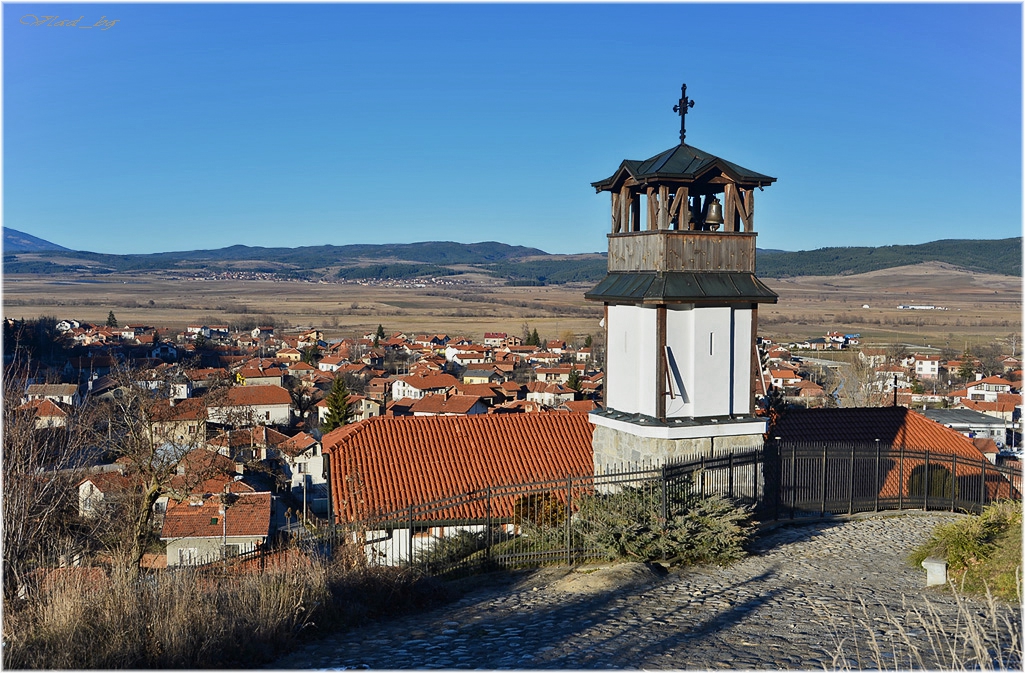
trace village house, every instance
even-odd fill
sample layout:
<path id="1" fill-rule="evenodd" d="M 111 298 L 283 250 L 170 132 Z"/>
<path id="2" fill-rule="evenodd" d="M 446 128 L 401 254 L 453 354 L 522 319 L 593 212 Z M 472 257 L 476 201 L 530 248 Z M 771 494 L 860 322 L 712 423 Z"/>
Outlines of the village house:
<path id="1" fill-rule="evenodd" d="M 215 423 L 252 425 L 258 423 L 283 426 L 289 426 L 292 422 L 291 397 L 286 389 L 274 385 L 261 386 L 234 386 L 224 391 L 224 396 L 208 400 L 208 420 Z"/>
<path id="2" fill-rule="evenodd" d="M 508 336 L 506 333 L 498 332 L 485 332 L 483 342 L 484 346 L 491 348 L 499 348 L 504 345 Z"/>
<path id="3" fill-rule="evenodd" d="M 89 475 L 80 481 L 78 485 L 78 515 L 85 518 L 94 518 L 100 515 L 105 507 L 116 505 L 120 499 L 125 497 L 131 493 L 131 481 L 118 471 L 106 471 Z"/>
<path id="4" fill-rule="evenodd" d="M 982 378 L 979 374 L 979 379 L 966 385 L 967 398 L 973 401 L 996 402 L 999 394 L 1008 394 L 1012 392 L 1012 383 L 998 376 L 993 376 Z"/>
<path id="5" fill-rule="evenodd" d="M 504 376 L 493 369 L 468 369 L 463 372 L 462 379 L 463 384 L 499 384 L 506 380 Z"/>
<path id="6" fill-rule="evenodd" d="M 288 478 L 290 493 L 317 516 L 324 517 L 328 515 L 328 492 L 323 453 L 320 442 L 311 435 L 304 433 L 299 433 L 278 445 L 279 457 L 284 475 Z"/>
<path id="7" fill-rule="evenodd" d="M 937 355 L 915 355 L 914 360 L 914 368 L 916 377 L 922 380 L 937 380 L 939 376 L 941 357 Z"/>
<path id="8" fill-rule="evenodd" d="M 270 492 L 244 492 L 238 493 L 196 494 L 180 502 L 172 500 L 168 503 L 160 538 L 166 545 L 168 567 L 201 564 L 254 551 L 268 542 L 271 527 L 272 501 Z"/>
<path id="9" fill-rule="evenodd" d="M 80 406 L 82 401 L 78 385 L 72 384 L 32 384 L 27 387 L 23 400 L 27 402 L 35 400 L 41 400 L 45 399 L 71 407 Z"/>
<path id="10" fill-rule="evenodd" d="M 550 407 L 556 407 L 565 402 L 574 401 L 577 392 L 559 383 L 547 383 L 539 381 L 526 383 L 526 400 L 534 402 Z"/>
<path id="11" fill-rule="evenodd" d="M 34 418 L 34 425 L 35 429 L 40 430 L 66 427 L 67 423 L 67 413 L 56 403 L 48 399 L 34 399 L 18 407 L 19 412 L 31 413 Z"/>
<path id="12" fill-rule="evenodd" d="M 435 374 L 433 375 L 420 376 L 412 375 L 398 378 L 393 382 L 391 393 L 394 399 L 408 398 L 414 400 L 420 399 L 427 395 L 433 395 L 442 394 L 455 388 L 459 383 L 458 379 L 449 374 Z"/>

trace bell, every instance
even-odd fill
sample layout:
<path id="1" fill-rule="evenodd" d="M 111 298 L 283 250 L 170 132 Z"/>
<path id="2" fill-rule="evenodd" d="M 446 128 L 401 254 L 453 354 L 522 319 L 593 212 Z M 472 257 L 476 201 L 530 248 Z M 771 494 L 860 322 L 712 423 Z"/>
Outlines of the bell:
<path id="1" fill-rule="evenodd" d="M 708 205 L 708 212 L 704 222 L 708 225 L 709 230 L 713 231 L 717 231 L 724 222 L 721 204 L 714 195 L 711 202 Z"/>

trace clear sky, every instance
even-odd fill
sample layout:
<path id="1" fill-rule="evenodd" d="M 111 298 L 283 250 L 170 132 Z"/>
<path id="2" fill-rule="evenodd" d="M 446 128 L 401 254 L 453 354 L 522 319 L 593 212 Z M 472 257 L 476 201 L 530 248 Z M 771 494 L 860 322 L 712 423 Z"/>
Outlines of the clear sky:
<path id="1" fill-rule="evenodd" d="M 123 254 L 216 248 L 237 244 L 290 247 L 326 244 L 494 240 L 561 253 L 605 251 L 610 209 L 608 193 L 596 194 L 589 183 L 611 176 L 623 159 L 646 159 L 678 143 L 679 119 L 672 111 L 684 82 L 696 104 L 687 118 L 687 143 L 779 180 L 757 198 L 758 247 L 794 250 L 827 246 L 909 244 L 948 238 L 1003 238 L 1022 234 L 1022 8 L 1020 4 L 581 4 L 447 5 L 347 4 L 4 4 L 3 9 L 3 224 L 73 249 Z"/>

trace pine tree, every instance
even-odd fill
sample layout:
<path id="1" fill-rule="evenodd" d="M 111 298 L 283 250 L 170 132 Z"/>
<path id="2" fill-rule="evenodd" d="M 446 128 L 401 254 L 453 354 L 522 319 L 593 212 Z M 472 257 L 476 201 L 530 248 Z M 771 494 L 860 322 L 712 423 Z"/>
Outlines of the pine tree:
<path id="1" fill-rule="evenodd" d="M 592 346 L 593 340 L 592 335 L 588 334 L 585 339 L 584 346 L 586 348 L 591 348 Z"/>
<path id="2" fill-rule="evenodd" d="M 349 391 L 342 376 L 337 376 L 333 382 L 331 390 L 325 399 L 328 410 L 326 417 L 322 425 L 322 429 L 325 433 L 347 424 L 350 416 L 349 403 Z"/>
<path id="3" fill-rule="evenodd" d="M 120 327 L 113 311 L 111 310 L 108 315 L 106 322 L 106 327 Z"/>
<path id="4" fill-rule="evenodd" d="M 581 389 L 582 382 L 579 370 L 573 367 L 569 375 L 567 382 L 567 387 L 579 393 Z"/>
<path id="5" fill-rule="evenodd" d="M 529 343 L 529 345 L 540 346 L 541 342 L 539 335 L 535 327 L 531 335 L 531 341 L 527 343 Z"/>
<path id="6" fill-rule="evenodd" d="M 376 339 L 381 339 L 385 338 L 386 335 L 384 330 L 383 325 L 379 324 L 377 328 L 376 335 Z"/>

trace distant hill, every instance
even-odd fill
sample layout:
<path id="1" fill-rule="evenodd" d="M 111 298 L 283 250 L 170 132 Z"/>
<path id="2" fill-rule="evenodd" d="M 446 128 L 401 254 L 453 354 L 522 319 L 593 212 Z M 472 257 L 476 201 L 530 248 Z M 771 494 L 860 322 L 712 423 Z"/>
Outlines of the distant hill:
<path id="1" fill-rule="evenodd" d="M 434 242 L 377 245 L 313 246 L 294 248 L 267 248 L 238 245 L 220 249 L 133 255 L 116 255 L 52 248 L 15 249 L 9 246 L 7 235 L 20 233 L 5 228 L 4 272 L 50 274 L 69 273 L 164 272 L 206 275 L 227 272 L 265 273 L 281 278 L 319 280 L 396 279 L 453 276 L 469 273 L 487 274 L 520 285 L 598 282 L 607 272 L 606 254 L 554 255 L 538 249 L 493 242 L 472 243 Z M 760 249 L 756 252 L 758 275 L 765 277 L 847 275 L 936 261 L 975 271 L 1022 276 L 1021 238 L 997 240 L 947 240 L 904 246 L 828 248 L 794 252 Z M 24 238 L 51 245 L 23 234 Z"/>
<path id="2" fill-rule="evenodd" d="M 761 277 L 848 275 L 933 261 L 944 262 L 970 270 L 1016 276 L 1022 276 L 1022 237 L 996 240 L 943 240 L 917 245 L 900 245 L 877 247 L 831 247 L 808 251 L 782 252 L 758 251 L 757 271 Z"/>
<path id="3" fill-rule="evenodd" d="M 32 252 L 41 251 L 66 251 L 68 249 L 50 242 L 11 228 L 3 227 L 3 252 L 8 253 Z"/>

